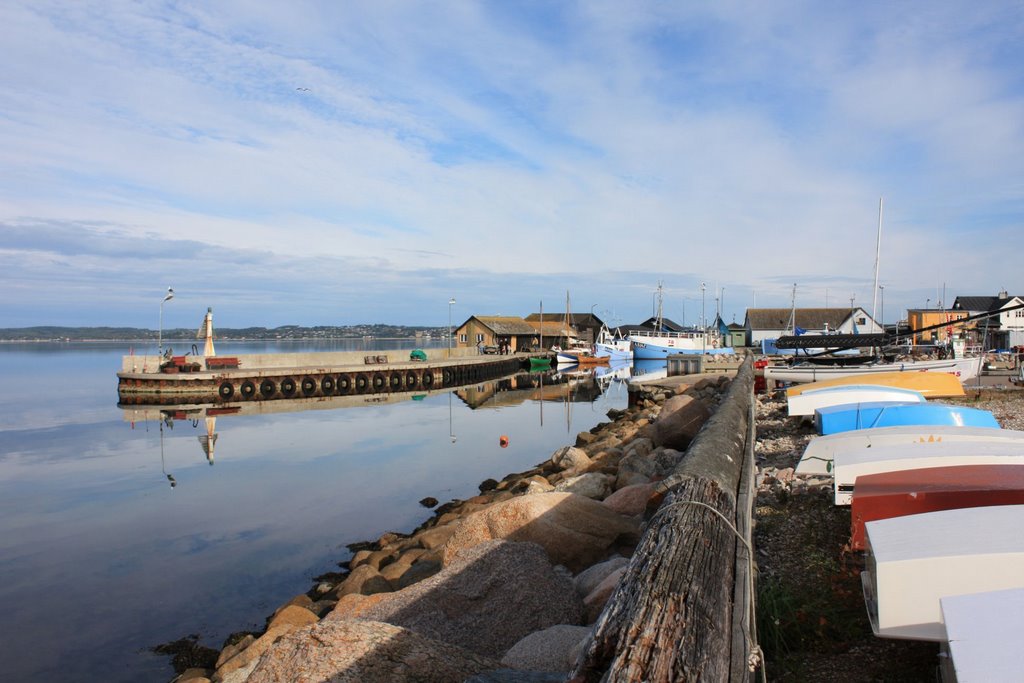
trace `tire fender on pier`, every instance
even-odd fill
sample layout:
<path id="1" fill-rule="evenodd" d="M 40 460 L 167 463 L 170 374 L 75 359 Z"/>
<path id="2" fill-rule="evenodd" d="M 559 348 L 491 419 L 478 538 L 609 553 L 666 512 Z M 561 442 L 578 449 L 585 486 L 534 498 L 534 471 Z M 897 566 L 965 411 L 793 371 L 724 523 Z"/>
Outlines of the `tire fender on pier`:
<path id="1" fill-rule="evenodd" d="M 243 398 L 247 399 L 251 399 L 254 395 L 256 391 L 256 387 L 254 383 L 250 380 L 245 380 L 242 384 L 240 388 L 240 392 Z"/>
<path id="2" fill-rule="evenodd" d="M 259 388 L 260 390 L 260 394 L 265 398 L 269 398 L 275 394 L 277 387 L 273 380 L 269 379 L 264 379 L 261 383 Z"/>
<path id="3" fill-rule="evenodd" d="M 235 392 L 234 385 L 229 381 L 224 381 L 219 385 L 218 392 L 221 399 L 226 400 L 231 399 Z"/>
<path id="4" fill-rule="evenodd" d="M 336 384 L 335 380 L 332 376 L 328 375 L 323 377 L 320 383 L 321 393 L 326 396 L 332 395 L 335 392 Z"/>
<path id="5" fill-rule="evenodd" d="M 382 372 L 376 372 L 373 376 L 372 380 L 373 390 L 379 390 L 384 389 L 387 385 L 387 379 Z"/>
<path id="6" fill-rule="evenodd" d="M 421 382 L 424 387 L 428 388 L 432 386 L 434 380 L 432 371 L 426 369 L 422 374 Z"/>
<path id="7" fill-rule="evenodd" d="M 280 385 L 280 390 L 283 395 L 287 397 L 290 397 L 294 395 L 296 391 L 296 383 L 294 379 L 290 377 L 282 378 Z"/>
<path id="8" fill-rule="evenodd" d="M 307 397 L 312 396 L 316 391 L 317 387 L 317 383 L 311 376 L 305 376 L 301 381 L 301 390 L 303 395 Z"/>

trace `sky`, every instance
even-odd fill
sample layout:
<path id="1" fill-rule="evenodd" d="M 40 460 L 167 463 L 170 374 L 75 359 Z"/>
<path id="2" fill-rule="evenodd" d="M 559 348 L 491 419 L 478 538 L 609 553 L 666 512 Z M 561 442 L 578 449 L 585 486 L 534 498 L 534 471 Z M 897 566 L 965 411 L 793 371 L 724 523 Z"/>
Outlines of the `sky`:
<path id="1" fill-rule="evenodd" d="M 534 312 L 593 312 L 612 324 L 638 323 L 656 312 L 660 285 L 663 315 L 685 325 L 715 317 L 742 322 L 747 307 L 860 306 L 891 323 L 911 308 L 950 306 L 957 295 L 1024 294 L 1024 4 L 1006 1 L 856 2 L 470 1 L 236 2 L 3 0 L 0 14 L 0 327 L 87 325 L 197 327 L 210 306 L 220 327 L 377 323 L 440 326 L 475 315 L 527 315 Z"/>

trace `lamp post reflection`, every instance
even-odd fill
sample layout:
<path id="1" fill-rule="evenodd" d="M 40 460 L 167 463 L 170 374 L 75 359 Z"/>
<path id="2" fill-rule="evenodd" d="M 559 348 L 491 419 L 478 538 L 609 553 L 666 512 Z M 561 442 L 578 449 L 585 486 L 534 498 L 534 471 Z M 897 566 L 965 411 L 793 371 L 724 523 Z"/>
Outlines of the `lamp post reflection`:
<path id="1" fill-rule="evenodd" d="M 159 312 L 158 348 L 158 352 L 160 356 L 163 356 L 162 340 L 162 320 L 163 304 L 174 298 L 174 294 L 173 289 L 169 287 L 167 293 L 160 303 Z"/>
<path id="2" fill-rule="evenodd" d="M 453 391 L 448 391 L 449 403 L 449 433 L 450 439 L 452 444 L 455 444 L 458 438 L 454 435 L 453 426 L 452 399 Z"/>
<path id="3" fill-rule="evenodd" d="M 452 342 L 452 306 L 457 302 L 453 296 L 448 302 L 449 308 L 448 333 L 448 357 L 451 358 Z"/>
<path id="4" fill-rule="evenodd" d="M 162 472 L 166 477 L 169 482 L 171 489 L 175 488 L 177 483 L 172 474 L 167 473 L 165 466 L 164 445 L 164 424 L 166 421 L 171 428 L 173 424 L 168 416 L 160 421 L 160 441 L 161 463 Z"/>

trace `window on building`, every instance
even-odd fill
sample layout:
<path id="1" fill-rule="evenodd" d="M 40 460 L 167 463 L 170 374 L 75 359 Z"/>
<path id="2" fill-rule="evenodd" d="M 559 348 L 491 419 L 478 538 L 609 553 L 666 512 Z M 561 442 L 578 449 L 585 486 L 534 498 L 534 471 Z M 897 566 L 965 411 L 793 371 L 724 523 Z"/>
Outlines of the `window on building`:
<path id="1" fill-rule="evenodd" d="M 865 317 L 861 317 L 856 320 L 856 321 L 858 325 L 862 325 L 866 324 L 866 319 Z"/>
<path id="2" fill-rule="evenodd" d="M 477 333 L 476 338 L 476 342 L 479 344 L 483 342 L 484 340 L 484 334 Z"/>
<path id="3" fill-rule="evenodd" d="M 461 333 L 463 334 L 460 334 L 459 339 L 460 343 L 466 343 L 467 341 L 467 336 L 465 333 Z"/>

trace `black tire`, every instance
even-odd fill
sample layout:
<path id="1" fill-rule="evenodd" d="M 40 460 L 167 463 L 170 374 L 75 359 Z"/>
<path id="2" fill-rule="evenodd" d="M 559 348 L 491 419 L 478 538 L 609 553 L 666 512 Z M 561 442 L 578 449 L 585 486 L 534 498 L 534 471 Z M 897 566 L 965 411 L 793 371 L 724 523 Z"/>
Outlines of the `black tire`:
<path id="1" fill-rule="evenodd" d="M 338 376 L 337 385 L 337 393 L 340 395 L 346 395 L 351 392 L 353 385 L 353 380 L 350 376 L 342 374 Z"/>
<path id="2" fill-rule="evenodd" d="M 401 372 L 391 372 L 389 379 L 389 386 L 390 390 L 395 391 L 402 389 L 403 378 Z"/>
<path id="3" fill-rule="evenodd" d="M 423 386 L 426 388 L 428 388 L 432 386 L 434 380 L 432 371 L 428 370 L 423 372 L 421 381 Z"/>
<path id="4" fill-rule="evenodd" d="M 265 379 L 261 383 L 259 389 L 261 395 L 265 398 L 270 398 L 276 393 L 277 387 L 273 380 Z"/>
<path id="5" fill-rule="evenodd" d="M 329 375 L 323 377 L 320 384 L 321 391 L 324 396 L 332 395 L 335 391 L 336 385 L 335 379 Z"/>
<path id="6" fill-rule="evenodd" d="M 301 381 L 301 390 L 304 396 L 309 397 L 315 393 L 317 388 L 317 382 L 312 377 L 306 376 Z"/>
<path id="7" fill-rule="evenodd" d="M 366 374 L 360 373 L 356 375 L 354 384 L 356 392 L 361 394 L 367 392 L 371 385 L 369 377 Z"/>
<path id="8" fill-rule="evenodd" d="M 377 372 L 379 373 L 374 373 L 372 380 L 372 386 L 375 391 L 380 391 L 387 387 L 387 379 L 383 373 Z"/>
<path id="9" fill-rule="evenodd" d="M 233 396 L 235 391 L 234 386 L 230 381 L 224 381 L 219 385 L 218 392 L 219 395 L 222 400 L 230 400 Z"/>
<path id="10" fill-rule="evenodd" d="M 451 370 L 446 369 L 442 371 L 442 378 L 444 386 L 449 386 L 452 382 L 453 378 L 453 374 Z"/>
<path id="11" fill-rule="evenodd" d="M 281 393 L 286 397 L 290 397 L 294 395 L 297 388 L 295 380 L 289 376 L 281 380 L 280 389 Z"/>
<path id="12" fill-rule="evenodd" d="M 407 389 L 411 389 L 415 388 L 418 384 L 419 379 L 415 371 L 410 370 L 406 373 L 405 380 L 405 384 Z"/>
<path id="13" fill-rule="evenodd" d="M 240 393 L 244 399 L 251 399 L 255 394 L 257 389 L 254 383 L 250 380 L 245 380 L 242 384 L 240 388 Z"/>

